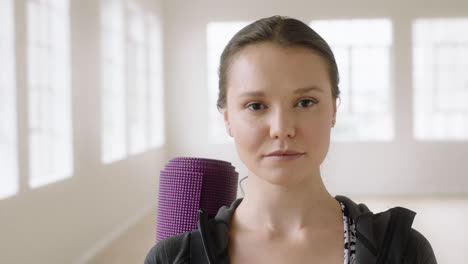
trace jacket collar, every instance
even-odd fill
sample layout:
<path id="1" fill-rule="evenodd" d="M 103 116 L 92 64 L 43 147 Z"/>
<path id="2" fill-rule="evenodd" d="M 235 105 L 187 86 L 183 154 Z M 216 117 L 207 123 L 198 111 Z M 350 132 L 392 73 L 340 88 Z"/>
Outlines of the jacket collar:
<path id="1" fill-rule="evenodd" d="M 352 218 L 356 228 L 356 243 L 355 247 L 356 251 L 356 257 L 360 262 L 365 263 L 376 263 L 377 249 L 377 245 L 378 241 L 376 241 L 374 232 L 373 217 L 374 215 L 368 208 L 365 204 L 357 204 L 349 198 L 345 196 L 338 196 L 334 197 L 339 201 L 343 202 L 348 210 L 350 218 Z M 365 262 L 361 260 L 366 260 Z"/>
<path id="2" fill-rule="evenodd" d="M 405 224 L 406 229 L 410 228 L 414 217 L 415 213 L 407 209 L 399 207 L 390 209 L 384 212 L 374 215 L 365 204 L 357 204 L 347 197 L 339 195 L 334 198 L 345 204 L 350 216 L 353 220 L 356 226 L 356 257 L 360 263 L 376 263 L 379 254 L 378 250 L 382 244 L 386 244 L 386 241 L 392 241 L 391 235 L 387 234 L 388 226 L 393 224 L 392 212 L 404 211 L 407 216 L 405 220 L 400 222 Z M 224 206 L 220 208 L 215 216 L 211 217 L 202 210 L 199 211 L 198 228 L 201 234 L 204 249 L 210 264 L 229 264 L 228 247 L 228 233 L 232 215 L 244 198 L 240 198 L 232 202 L 230 206 Z"/>
<path id="3" fill-rule="evenodd" d="M 336 196 L 335 198 L 345 204 L 349 211 L 351 217 L 355 223 L 356 231 L 356 246 L 355 244 L 357 263 L 401 263 L 405 253 L 407 240 L 411 231 L 411 227 L 416 213 L 408 209 L 400 207 L 395 207 L 379 213 L 374 214 L 363 204 L 356 204 L 350 199 L 344 196 Z"/>
<path id="4" fill-rule="evenodd" d="M 228 247 L 228 234 L 232 216 L 234 212 L 241 202 L 242 202 L 243 198 L 239 198 L 232 202 L 230 206 L 224 206 L 219 209 L 215 217 L 210 217 L 203 209 L 199 210 L 198 228 L 200 232 L 204 249 L 210 264 L 229 264 Z"/>

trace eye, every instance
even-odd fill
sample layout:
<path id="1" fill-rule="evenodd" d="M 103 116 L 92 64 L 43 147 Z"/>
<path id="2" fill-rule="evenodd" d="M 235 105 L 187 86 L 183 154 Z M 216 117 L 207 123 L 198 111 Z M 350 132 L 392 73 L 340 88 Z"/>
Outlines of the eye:
<path id="1" fill-rule="evenodd" d="M 260 107 L 264 106 L 260 103 L 258 102 L 252 102 L 254 103 L 250 103 L 245 106 L 251 110 L 255 111 L 263 109 Z"/>
<path id="2" fill-rule="evenodd" d="M 310 107 L 311 106 L 317 103 L 316 101 L 309 99 L 303 99 L 298 102 L 298 105 L 304 108 Z"/>

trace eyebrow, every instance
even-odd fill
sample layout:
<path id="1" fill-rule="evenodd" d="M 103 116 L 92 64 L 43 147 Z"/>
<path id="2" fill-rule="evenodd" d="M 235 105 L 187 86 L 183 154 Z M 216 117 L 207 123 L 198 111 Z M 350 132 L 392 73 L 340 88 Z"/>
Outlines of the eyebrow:
<path id="1" fill-rule="evenodd" d="M 310 91 L 315 91 L 322 92 L 323 94 L 323 90 L 320 88 L 316 86 L 313 86 L 309 87 L 299 88 L 294 91 L 294 94 L 302 94 L 306 93 Z M 249 92 L 246 92 L 239 95 L 239 97 L 245 97 L 256 96 L 260 97 L 265 95 L 265 93 L 261 91 L 253 91 Z"/>

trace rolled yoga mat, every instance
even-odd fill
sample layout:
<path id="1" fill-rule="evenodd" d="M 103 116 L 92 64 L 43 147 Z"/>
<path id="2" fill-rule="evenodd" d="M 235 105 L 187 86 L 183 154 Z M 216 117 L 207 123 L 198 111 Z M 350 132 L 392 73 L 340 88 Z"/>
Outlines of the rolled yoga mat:
<path id="1" fill-rule="evenodd" d="M 209 215 L 214 216 L 223 205 L 229 206 L 236 199 L 237 193 L 238 174 L 230 162 L 221 160 L 189 157 L 177 157 L 170 160 L 165 167 L 160 173 L 159 193 L 157 217 L 156 232 L 156 243 L 165 238 L 178 234 L 197 229 L 198 214 L 198 210 L 202 209 Z"/>

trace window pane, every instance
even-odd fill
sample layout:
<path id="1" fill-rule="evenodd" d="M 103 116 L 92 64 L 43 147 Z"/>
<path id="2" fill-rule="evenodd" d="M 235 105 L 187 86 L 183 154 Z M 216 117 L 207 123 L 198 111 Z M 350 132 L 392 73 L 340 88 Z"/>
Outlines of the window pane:
<path id="1" fill-rule="evenodd" d="M 125 31 L 124 26 L 124 18 L 122 2 L 118 0 L 106 0 L 102 2 L 101 17 L 101 71 L 102 99 L 101 104 L 102 109 L 101 113 L 102 117 L 101 136 L 101 160 L 105 163 L 109 163 L 126 157 L 126 106 L 125 77 L 124 42 Z"/>
<path id="2" fill-rule="evenodd" d="M 416 20 L 413 25 L 413 54 L 414 66 L 413 71 L 414 93 L 414 113 L 415 117 L 414 128 L 415 138 L 422 140 L 468 140 L 468 35 L 459 32 L 466 32 L 468 25 L 468 18 L 466 19 L 426 19 Z"/>
<path id="3" fill-rule="evenodd" d="M 357 19 L 355 20 L 323 20 L 311 22 L 311 27 L 325 39 L 333 51 L 337 62 L 340 76 L 341 103 L 337 110 L 337 122 L 332 133 L 332 139 L 340 141 L 387 141 L 392 139 L 394 135 L 390 79 L 390 56 L 392 44 L 392 23 L 386 19 L 377 19 L 367 20 Z"/>
<path id="4" fill-rule="evenodd" d="M 141 5 L 136 2 L 116 0 L 104 0 L 102 5 L 101 28 L 102 91 L 102 162 L 107 163 L 124 158 L 128 155 L 140 153 L 151 147 L 162 145 L 164 140 L 163 121 L 162 89 L 161 30 L 157 20 L 146 12 Z"/>
<path id="5" fill-rule="evenodd" d="M 211 134 L 210 139 L 217 143 L 226 143 L 231 142 L 231 138 L 228 136 L 224 126 L 223 116 L 218 111 L 216 105 L 217 105 L 218 89 L 218 70 L 220 58 L 223 50 L 235 33 L 236 33 L 250 22 L 211 22 L 207 24 L 207 77 L 209 98 L 210 124 L 210 130 Z"/>
<path id="6" fill-rule="evenodd" d="M 30 175 L 29 184 L 33 189 L 71 176 L 73 168 L 72 160 L 71 121 L 71 94 L 70 79 L 69 22 L 68 1 L 39 1 L 29 0 L 27 4 L 28 28 L 27 35 L 28 67 L 28 95 L 29 99 L 28 116 L 30 151 Z"/>
<path id="7" fill-rule="evenodd" d="M 149 15 L 148 20 L 148 38 L 149 66 L 149 108 L 150 106 L 149 115 L 150 122 L 149 133 L 150 147 L 159 147 L 163 145 L 165 141 L 164 122 L 164 102 L 162 60 L 162 40 L 161 27 L 157 18 Z"/>
<path id="8" fill-rule="evenodd" d="M 15 72 L 14 26 L 13 21 L 13 4 L 12 0 L 0 0 L 0 17 L 2 21 L 0 25 L 0 103 L 0 138 L 0 166 L 1 170 L 0 183 L 0 199 L 8 197 L 17 193 L 18 189 L 18 169 L 17 150 L 16 95 Z"/>
<path id="9" fill-rule="evenodd" d="M 126 41 L 127 49 L 127 83 L 128 109 L 127 107 L 129 140 L 128 144 L 130 154 L 136 154 L 145 151 L 147 147 L 147 128 L 148 124 L 147 107 L 147 59 L 145 32 L 145 23 L 143 13 L 139 5 L 128 5 L 128 33 Z"/>

